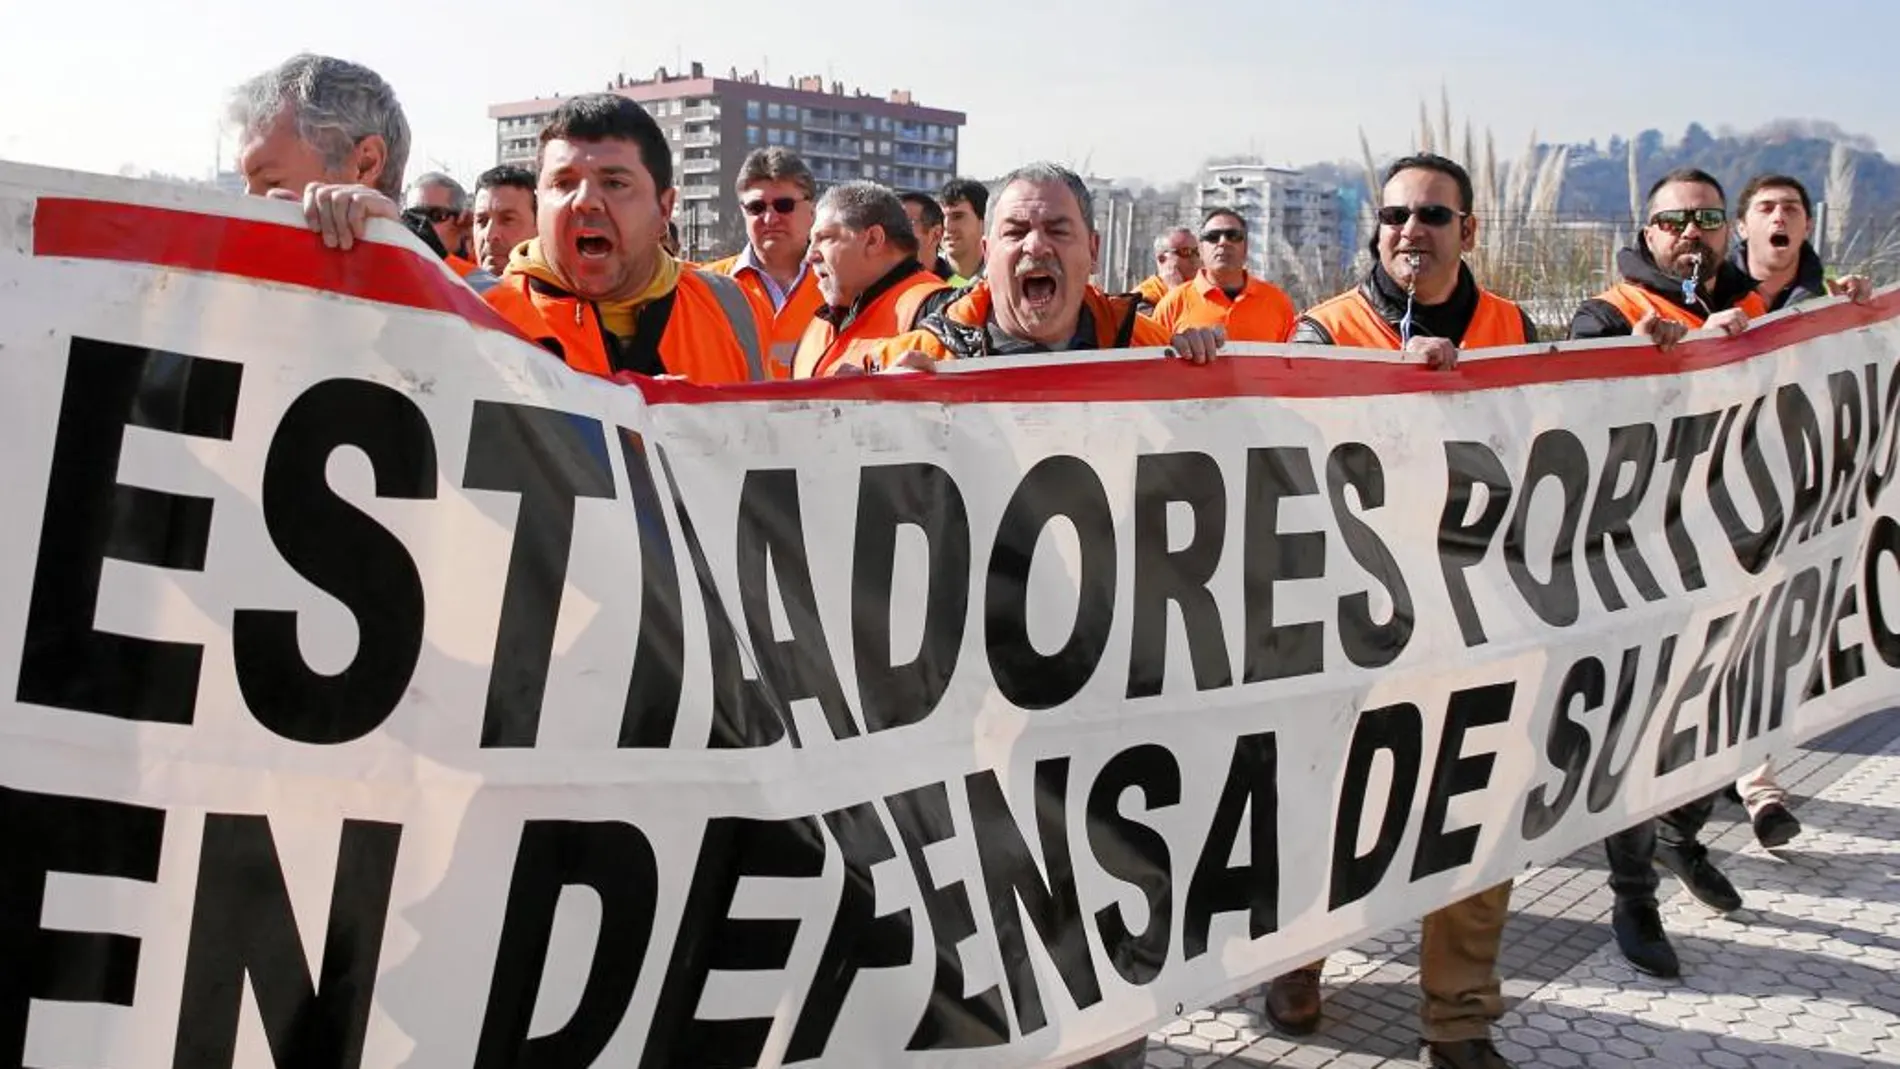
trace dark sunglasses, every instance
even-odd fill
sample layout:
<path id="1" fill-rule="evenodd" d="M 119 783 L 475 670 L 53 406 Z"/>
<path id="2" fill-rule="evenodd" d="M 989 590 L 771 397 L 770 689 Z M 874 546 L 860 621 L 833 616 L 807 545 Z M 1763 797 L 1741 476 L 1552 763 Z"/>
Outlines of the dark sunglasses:
<path id="1" fill-rule="evenodd" d="M 459 218 L 462 213 L 452 208 L 440 206 L 429 206 L 409 209 L 434 224 L 448 223 Z"/>
<path id="2" fill-rule="evenodd" d="M 1247 239 L 1247 235 L 1244 230 L 1237 228 L 1212 228 L 1202 232 L 1199 237 L 1202 242 L 1210 244 L 1218 244 L 1222 239 L 1237 244 L 1244 243 Z"/>
<path id="3" fill-rule="evenodd" d="M 1658 211 L 1650 219 L 1650 224 L 1672 234 L 1684 232 L 1691 223 L 1704 232 L 1714 231 L 1723 226 L 1728 218 L 1724 208 L 1702 208 L 1698 209 L 1678 209 Z"/>
<path id="4" fill-rule="evenodd" d="M 802 198 L 788 196 L 771 199 L 761 197 L 743 201 L 741 207 L 746 214 L 755 217 L 763 215 L 769 209 L 780 215 L 788 215 L 794 210 Z"/>
<path id="5" fill-rule="evenodd" d="M 1199 258 L 1199 251 L 1197 246 L 1187 246 L 1185 247 L 1169 247 L 1166 252 L 1180 258 Z"/>
<path id="6" fill-rule="evenodd" d="M 1415 208 L 1397 205 L 1380 207 L 1376 216 L 1382 225 L 1402 228 L 1415 216 L 1424 225 L 1430 227 L 1443 227 L 1466 214 L 1444 205 L 1428 204 Z"/>

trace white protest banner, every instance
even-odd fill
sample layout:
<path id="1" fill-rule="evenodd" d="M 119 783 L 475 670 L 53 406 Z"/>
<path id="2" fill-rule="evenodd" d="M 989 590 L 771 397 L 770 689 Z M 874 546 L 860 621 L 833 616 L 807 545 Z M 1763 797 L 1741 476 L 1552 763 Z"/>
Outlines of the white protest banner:
<path id="1" fill-rule="evenodd" d="M 1061 1066 L 1339 946 L 1475 892 L 1719 786 L 1747 767 L 1890 700 L 1900 659 L 1900 524 L 1893 516 L 1899 295 L 1775 318 L 1730 341 L 1543 347 L 1442 372 L 1276 349 L 1199 368 L 1153 357 L 725 390 L 587 380 L 518 339 L 405 236 L 329 252 L 281 206 L 27 168 L 0 167 L 0 425 L 8 509 L 0 549 L 0 674 L 13 688 L 0 725 L 0 1064 L 45 1066 Z"/>

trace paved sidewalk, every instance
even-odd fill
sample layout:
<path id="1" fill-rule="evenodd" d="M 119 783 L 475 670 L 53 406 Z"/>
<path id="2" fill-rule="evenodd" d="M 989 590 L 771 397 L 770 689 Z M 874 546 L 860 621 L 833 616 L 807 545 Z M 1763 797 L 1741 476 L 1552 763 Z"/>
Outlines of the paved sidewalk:
<path id="1" fill-rule="evenodd" d="M 1518 880 L 1500 966 L 1509 1011 L 1498 1029 L 1499 1049 L 1521 1069 L 1597 1066 L 1845 1069 L 1871 1065 L 1900 1065 L 1900 710 L 1869 716 L 1811 744 L 1778 775 L 1806 829 L 1789 847 L 1771 854 L 1758 847 L 1739 808 L 1723 803 L 1704 837 L 1746 899 L 1744 911 L 1723 919 L 1698 906 L 1665 878 L 1663 919 L 1685 967 L 1681 981 L 1658 981 L 1638 974 L 1616 953 L 1607 924 L 1611 904 L 1600 845 Z M 1258 990 L 1183 1019 L 1150 1037 L 1149 1069 L 1243 1069 L 1254 1066 L 1354 1069 L 1418 1065 L 1416 923 L 1333 955 L 1326 970 L 1325 1019 L 1320 1032 L 1297 1045 L 1276 1035 Z"/>

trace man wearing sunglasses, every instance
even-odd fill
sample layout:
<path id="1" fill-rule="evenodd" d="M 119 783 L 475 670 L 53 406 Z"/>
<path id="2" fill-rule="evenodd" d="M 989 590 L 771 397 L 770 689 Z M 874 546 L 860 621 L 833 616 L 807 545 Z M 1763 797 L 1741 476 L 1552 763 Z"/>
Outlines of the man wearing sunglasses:
<path id="1" fill-rule="evenodd" d="M 1133 292 L 1139 299 L 1142 313 L 1152 315 L 1154 309 L 1170 291 L 1195 277 L 1201 267 L 1200 244 L 1194 231 L 1186 226 L 1174 226 L 1163 232 L 1154 242 L 1156 273 L 1139 283 Z"/>
<path id="2" fill-rule="evenodd" d="M 1478 223 L 1472 212 L 1475 191 L 1466 169 L 1449 159 L 1429 153 L 1396 160 L 1385 172 L 1371 272 L 1358 287 L 1318 305 L 1299 318 L 1292 340 L 1297 344 L 1333 345 L 1408 352 L 1432 368 L 1454 368 L 1459 350 L 1520 345 L 1536 338 L 1533 323 L 1517 304 L 1481 289 L 1461 256 L 1474 247 Z M 1427 1064 L 1435 1069 L 1504 1069 L 1508 1065 L 1490 1040 L 1491 1028 L 1504 1009 L 1496 966 L 1512 885 L 1507 881 L 1424 916 L 1419 949 L 1422 1030 Z M 1322 959 L 1272 981 L 1265 1002 L 1269 1016 L 1283 1032 L 1300 1036 L 1316 1030 L 1321 1014 Z"/>
<path id="3" fill-rule="evenodd" d="M 735 186 L 748 240 L 740 254 L 707 264 L 705 269 L 729 276 L 773 310 L 770 348 L 772 378 L 789 379 L 793 357 L 803 333 L 825 301 L 808 269 L 807 256 L 816 200 L 816 179 L 799 155 L 780 146 L 755 150 L 743 160 Z"/>
<path id="4" fill-rule="evenodd" d="M 1228 341 L 1285 342 L 1291 336 L 1297 310 L 1282 289 L 1248 272 L 1249 238 L 1246 221 L 1232 211 L 1216 207 L 1204 216 L 1199 235 L 1202 266 L 1194 278 L 1170 291 L 1155 307 L 1154 319 L 1172 334 L 1180 329 L 1223 327 Z"/>
<path id="5" fill-rule="evenodd" d="M 577 370 L 615 380 L 625 375 L 676 376 L 704 385 L 766 379 L 764 341 L 770 333 L 770 311 L 731 278 L 684 266 L 664 248 L 667 222 L 675 203 L 671 151 L 660 127 L 636 102 L 610 92 L 565 98 L 541 131 L 537 153 L 537 235 L 514 249 L 502 280 L 482 296 L 503 318 Z"/>
<path id="6" fill-rule="evenodd" d="M 1537 337 L 1530 317 L 1512 302 L 1480 288 L 1462 257 L 1475 246 L 1478 222 L 1472 214 L 1473 188 L 1467 171 L 1455 161 L 1430 153 L 1399 159 L 1387 169 L 1372 248 L 1375 263 L 1360 285 L 1311 309 L 1300 318 L 1291 339 L 1297 343 L 1404 351 L 1433 368 L 1453 368 L 1460 350 L 1526 344 Z"/>
<path id="7" fill-rule="evenodd" d="M 1724 190 L 1714 177 L 1698 169 L 1684 168 L 1668 173 L 1651 188 L 1647 200 L 1648 220 L 1632 247 L 1619 252 L 1616 263 L 1621 280 L 1606 292 L 1583 303 L 1573 318 L 1569 336 L 1574 339 L 1635 336 L 1651 338 L 1663 351 L 1672 348 L 1690 330 L 1706 327 L 1734 336 L 1767 311 L 1751 276 L 1727 261 L 1728 219 Z"/>
<path id="8" fill-rule="evenodd" d="M 1729 226 L 1723 189 L 1715 178 L 1697 169 L 1679 169 L 1664 176 L 1649 190 L 1648 221 L 1633 247 L 1619 252 L 1617 264 L 1623 280 L 1599 297 L 1582 303 L 1570 326 L 1572 338 L 1645 336 L 1667 351 L 1690 330 L 1706 326 L 1734 336 L 1767 310 L 1753 278 L 1727 260 Z M 1637 971 L 1670 979 L 1680 974 L 1679 960 L 1662 927 L 1656 896 L 1660 881 L 1655 866 L 1668 867 L 1699 902 L 1723 914 L 1739 909 L 1743 900 L 1730 881 L 1713 865 L 1697 836 L 1712 811 L 1714 795 L 1616 833 L 1605 842 L 1614 896 L 1612 931 L 1619 950 Z"/>

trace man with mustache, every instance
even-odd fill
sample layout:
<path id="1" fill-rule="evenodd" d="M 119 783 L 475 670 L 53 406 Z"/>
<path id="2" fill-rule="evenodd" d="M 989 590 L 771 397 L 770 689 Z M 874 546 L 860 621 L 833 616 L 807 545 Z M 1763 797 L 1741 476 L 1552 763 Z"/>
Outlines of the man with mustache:
<path id="1" fill-rule="evenodd" d="M 539 135 L 536 236 L 514 250 L 501 281 L 482 295 L 505 319 L 578 370 L 614 379 L 625 375 L 676 376 L 707 385 L 766 379 L 764 342 L 770 337 L 770 313 L 730 278 L 683 266 L 662 247 L 676 197 L 670 149 L 660 128 L 637 103 L 612 93 L 595 93 L 565 99 Z"/>
<path id="2" fill-rule="evenodd" d="M 1647 201 L 1648 221 L 1633 246 L 1618 253 L 1617 265 L 1622 280 L 1598 297 L 1582 302 L 1569 328 L 1571 339 L 1635 336 L 1647 337 L 1667 351 L 1692 329 L 1707 327 L 1735 336 L 1767 311 L 1756 291 L 1755 279 L 1726 261 L 1728 228 L 1725 195 L 1717 179 L 1701 170 L 1685 167 L 1666 174 L 1651 188 Z"/>
<path id="3" fill-rule="evenodd" d="M 1318 305 L 1299 318 L 1292 339 L 1296 344 L 1333 345 L 1406 352 L 1431 368 L 1455 367 L 1460 349 L 1512 346 L 1535 340 L 1535 327 L 1519 305 L 1481 289 L 1461 256 L 1474 247 L 1478 229 L 1471 178 L 1460 164 L 1431 153 L 1396 160 L 1386 171 L 1372 250 L 1377 258 L 1366 279 L 1356 288 Z M 1501 1069 L 1507 1065 L 1489 1036 L 1504 1008 L 1496 965 L 1512 887 L 1509 880 L 1428 914 L 1422 920 L 1419 954 L 1420 1016 L 1427 1064 L 1435 1069 Z M 1269 1016 L 1282 1031 L 1298 1036 L 1314 1032 L 1321 1015 L 1321 960 L 1272 980 L 1264 1003 Z"/>
<path id="4" fill-rule="evenodd" d="M 1170 331 L 1183 327 L 1224 327 L 1228 340 L 1277 343 L 1289 340 L 1298 311 L 1284 292 L 1268 281 L 1251 276 L 1248 270 L 1249 236 L 1246 221 L 1233 211 L 1216 208 L 1204 216 L 1199 237 L 1202 266 L 1195 276 L 1172 291 L 1158 303 L 1153 314 L 1155 320 Z"/>
<path id="5" fill-rule="evenodd" d="M 983 245 L 985 273 L 949 304 L 923 318 L 918 329 L 888 340 L 858 363 L 863 370 L 892 365 L 925 370 L 938 360 L 1085 350 L 1171 346 L 1191 364 L 1212 360 L 1224 336 L 1216 329 L 1186 329 L 1174 335 L 1138 312 L 1135 297 L 1106 295 L 1088 282 L 1099 251 L 1100 237 L 1094 228 L 1091 194 L 1078 174 L 1058 165 L 1038 162 L 1017 169 L 1005 177 L 989 213 L 989 230 Z"/>

